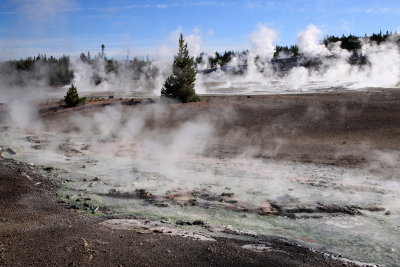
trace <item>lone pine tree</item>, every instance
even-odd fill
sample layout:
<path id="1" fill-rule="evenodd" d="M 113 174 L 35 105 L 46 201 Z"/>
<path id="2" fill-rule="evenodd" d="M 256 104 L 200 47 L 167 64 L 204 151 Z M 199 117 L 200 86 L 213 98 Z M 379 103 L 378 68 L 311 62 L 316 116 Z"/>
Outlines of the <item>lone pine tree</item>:
<path id="1" fill-rule="evenodd" d="M 172 74 L 167 78 L 161 90 L 161 95 L 172 98 L 177 99 L 184 103 L 189 102 L 196 102 L 201 99 L 196 95 L 194 87 L 195 86 L 196 74 L 195 66 L 194 62 L 194 58 L 189 56 L 189 52 L 187 46 L 183 38 L 183 34 L 180 33 L 178 54 L 175 56 L 172 70 Z"/>
<path id="2" fill-rule="evenodd" d="M 67 106 L 69 107 L 73 107 L 85 102 L 86 98 L 80 98 L 77 91 L 77 88 L 72 84 L 70 88 L 68 90 L 66 94 L 64 99 Z"/>

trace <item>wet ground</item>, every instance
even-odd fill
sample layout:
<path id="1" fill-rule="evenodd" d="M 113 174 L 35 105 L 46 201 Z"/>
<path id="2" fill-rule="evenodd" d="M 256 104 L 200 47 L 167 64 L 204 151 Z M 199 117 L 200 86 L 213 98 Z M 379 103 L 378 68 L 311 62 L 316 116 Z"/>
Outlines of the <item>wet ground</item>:
<path id="1" fill-rule="evenodd" d="M 62 201 L 56 193 L 58 185 L 35 174 L 35 168 L 29 165 L 20 163 L 0 157 L 0 266 L 146 266 L 202 266 L 207 265 L 256 266 L 264 265 L 273 266 L 342 266 L 342 262 L 320 253 L 316 253 L 306 248 L 297 246 L 293 243 L 270 239 L 266 240 L 245 238 L 247 240 L 220 238 L 215 238 L 211 241 L 199 241 L 190 237 L 186 237 L 165 235 L 160 227 L 152 229 L 145 221 L 140 229 L 118 227 L 117 229 L 107 226 L 114 221 L 103 222 L 105 218 L 86 215 Z M 188 231 L 183 227 L 182 231 L 186 236 Z"/>
<path id="2" fill-rule="evenodd" d="M 123 106 L 116 105 L 103 106 L 117 101 L 109 100 L 70 110 L 59 109 L 56 105 L 42 113 L 42 128 L 36 132 L 10 131 L 3 133 L 3 155 L 45 166 L 36 171 L 61 183 L 60 196 L 71 206 L 102 216 L 134 216 L 190 228 L 207 236 L 210 230 L 219 238 L 232 231 L 236 233 L 243 231 L 254 236 L 274 235 L 290 239 L 321 251 L 329 251 L 355 260 L 393 265 L 399 262 L 396 244 L 400 244 L 398 219 L 399 215 L 399 179 L 398 175 L 400 94 L 395 90 L 271 96 L 204 96 L 201 103 L 184 104 L 155 104 L 153 100 L 126 101 Z M 117 228 L 143 229 L 143 224 L 132 222 L 111 223 L 106 227 Z M 168 233 L 171 229 L 164 230 L 147 225 L 145 228 Z M 264 252 L 272 249 L 255 246 Z M 255 248 L 251 243 L 244 248 Z"/>

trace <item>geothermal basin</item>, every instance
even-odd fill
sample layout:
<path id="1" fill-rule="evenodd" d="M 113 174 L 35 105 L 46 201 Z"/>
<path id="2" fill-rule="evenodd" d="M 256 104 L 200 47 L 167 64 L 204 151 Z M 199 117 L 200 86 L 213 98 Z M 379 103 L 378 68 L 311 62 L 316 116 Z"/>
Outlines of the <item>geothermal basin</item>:
<path id="1" fill-rule="evenodd" d="M 3 156 L 34 164 L 38 173 L 62 183 L 59 192 L 65 201 L 91 214 L 102 216 L 134 216 L 138 218 L 166 221 L 183 225 L 189 224 L 199 232 L 218 234 L 235 233 L 252 236 L 273 236 L 293 240 L 302 245 L 359 262 L 396 266 L 400 261 L 400 179 L 398 163 L 400 158 L 400 92 L 395 89 L 375 89 L 354 91 L 272 95 L 204 95 L 201 102 L 187 104 L 165 103 L 157 98 L 128 100 L 90 99 L 86 106 L 67 109 L 59 108 L 57 103 L 42 107 L 39 117 L 31 123 L 18 127 L 11 126 L 7 115 L 3 115 L 0 142 Z"/>

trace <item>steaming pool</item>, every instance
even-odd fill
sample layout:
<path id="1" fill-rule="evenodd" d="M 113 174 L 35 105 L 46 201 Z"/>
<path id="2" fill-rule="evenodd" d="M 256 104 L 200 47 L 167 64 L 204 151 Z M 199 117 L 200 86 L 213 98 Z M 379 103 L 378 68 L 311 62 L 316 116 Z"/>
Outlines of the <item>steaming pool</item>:
<path id="1" fill-rule="evenodd" d="M 15 130 L 0 133 L 0 143 L 4 156 L 34 164 L 36 172 L 62 182 L 60 193 L 64 199 L 92 213 L 107 214 L 127 214 L 155 220 L 163 219 L 172 222 L 202 220 L 211 229 L 225 227 L 250 234 L 271 235 L 291 239 L 315 249 L 339 255 L 352 260 L 396 266 L 400 261 L 400 210 L 398 205 L 400 189 L 400 181 L 360 169 L 251 158 L 245 155 L 234 158 L 218 158 L 205 156 L 200 153 L 191 153 L 177 159 L 167 153 L 161 159 L 152 146 L 144 145 L 143 141 L 126 143 L 114 138 L 98 138 L 73 133 L 46 132 L 38 136 Z M 6 148 L 11 148 L 15 153 L 7 152 Z"/>

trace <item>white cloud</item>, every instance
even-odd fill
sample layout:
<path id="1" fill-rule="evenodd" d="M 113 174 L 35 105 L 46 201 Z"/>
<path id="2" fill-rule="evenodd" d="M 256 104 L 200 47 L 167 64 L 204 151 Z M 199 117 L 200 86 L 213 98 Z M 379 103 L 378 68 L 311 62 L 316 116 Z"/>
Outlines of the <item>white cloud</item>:
<path id="1" fill-rule="evenodd" d="M 348 33 L 352 32 L 354 27 L 354 23 L 353 22 L 348 20 L 343 19 L 341 20 L 340 21 L 340 26 L 339 28 L 343 31 Z"/>
<path id="2" fill-rule="evenodd" d="M 170 7 L 166 4 L 157 4 L 155 7 L 160 9 L 164 9 Z"/>
<path id="3" fill-rule="evenodd" d="M 244 7 L 250 9 L 271 9 L 276 7 L 276 3 L 272 1 L 247 1 L 244 3 Z"/>
<path id="4" fill-rule="evenodd" d="M 352 13 L 357 13 L 376 14 L 400 14 L 400 8 L 398 7 L 371 7 L 367 8 L 354 8 L 344 9 L 345 12 Z"/>
<path id="5" fill-rule="evenodd" d="M 27 18 L 33 21 L 41 21 L 50 19 L 60 15 L 65 12 L 71 10 L 75 5 L 73 1 L 63 0 L 24 0 L 17 3 L 20 3 L 17 9 Z"/>
<path id="6" fill-rule="evenodd" d="M 206 36 L 209 38 L 213 37 L 214 35 L 214 30 L 213 29 L 209 29 L 207 32 Z"/>

